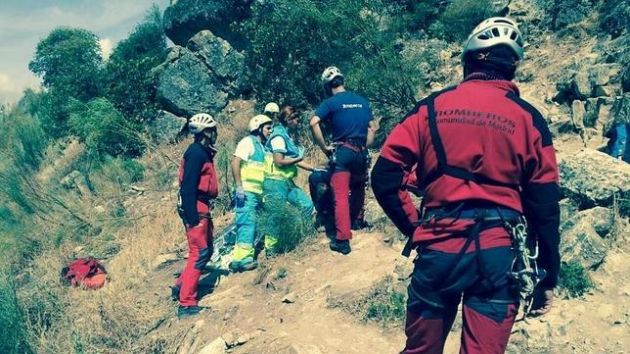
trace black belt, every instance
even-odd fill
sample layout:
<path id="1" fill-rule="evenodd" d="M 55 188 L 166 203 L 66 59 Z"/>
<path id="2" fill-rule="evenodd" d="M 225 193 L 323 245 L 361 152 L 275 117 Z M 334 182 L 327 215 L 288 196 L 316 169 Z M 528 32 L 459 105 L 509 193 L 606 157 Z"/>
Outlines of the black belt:
<path id="1" fill-rule="evenodd" d="M 200 194 L 199 196 L 198 194 L 197 201 L 198 201 L 208 206 L 210 206 L 211 202 L 214 198 L 212 198 L 206 195 Z"/>
<path id="2" fill-rule="evenodd" d="M 490 221 L 501 220 L 512 220 L 520 218 L 522 214 L 515 210 L 503 207 L 494 207 L 472 208 L 464 207 L 460 209 L 456 208 L 451 208 L 440 207 L 436 208 L 429 208 L 425 211 L 423 220 L 427 221 L 431 219 L 453 218 L 462 219 L 474 219 Z"/>
<path id="3" fill-rule="evenodd" d="M 454 206 L 430 208 L 426 209 L 423 214 L 421 220 L 414 224 L 417 226 L 426 224 L 433 220 L 439 220 L 447 218 L 452 219 L 476 220 L 474 227 L 477 233 L 481 231 L 489 228 L 502 226 L 505 227 L 505 223 L 514 222 L 518 221 L 523 215 L 517 211 L 504 207 L 494 206 L 490 206 L 486 203 L 481 204 L 481 206 L 476 207 L 465 203 L 461 203 Z M 403 248 L 402 254 L 406 257 L 409 257 L 414 246 L 412 234 Z"/>
<path id="4" fill-rule="evenodd" d="M 366 148 L 366 144 L 367 142 L 365 138 L 347 138 L 349 139 L 345 139 L 337 141 L 336 143 L 341 144 L 346 144 L 351 145 L 358 148 L 364 149 Z"/>

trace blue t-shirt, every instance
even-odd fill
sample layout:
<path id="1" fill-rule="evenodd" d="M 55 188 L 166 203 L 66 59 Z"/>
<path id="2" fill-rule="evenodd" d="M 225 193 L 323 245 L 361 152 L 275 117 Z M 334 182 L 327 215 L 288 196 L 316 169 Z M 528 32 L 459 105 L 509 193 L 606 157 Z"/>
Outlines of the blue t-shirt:
<path id="1" fill-rule="evenodd" d="M 371 109 L 367 100 L 361 96 L 351 92 L 345 91 L 336 94 L 323 101 L 316 109 L 315 115 L 319 117 L 324 121 L 330 121 L 332 125 L 333 142 L 344 141 L 350 139 L 366 139 L 369 123 L 373 117 Z"/>

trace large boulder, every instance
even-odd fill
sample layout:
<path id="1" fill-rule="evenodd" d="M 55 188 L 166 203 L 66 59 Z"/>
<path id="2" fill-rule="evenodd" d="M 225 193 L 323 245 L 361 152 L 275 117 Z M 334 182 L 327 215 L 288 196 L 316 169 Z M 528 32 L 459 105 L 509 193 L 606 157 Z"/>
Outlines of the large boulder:
<path id="1" fill-rule="evenodd" d="M 211 32 L 207 30 L 202 30 L 189 40 L 187 48 L 192 51 L 207 64 L 211 71 L 216 76 L 227 86 L 232 86 L 228 89 L 237 91 L 242 88 L 245 68 L 245 56 L 233 48 L 228 42 L 221 38 L 216 36 Z"/>
<path id="2" fill-rule="evenodd" d="M 158 96 L 161 102 L 167 110 L 181 116 L 190 116 L 196 113 L 205 111 L 214 112 L 220 110 L 226 106 L 228 101 L 228 93 L 223 90 L 223 85 L 204 62 L 192 52 L 184 48 L 177 49 L 181 56 L 176 60 L 168 64 L 160 75 L 158 86 Z"/>
<path id="3" fill-rule="evenodd" d="M 254 0 L 179 0 L 171 3 L 164 13 L 164 29 L 167 36 L 177 45 L 184 46 L 194 35 L 203 30 L 209 30 L 221 37 L 227 40 L 238 48 L 243 48 L 244 39 L 235 31 L 232 29 L 230 25 L 241 21 L 250 16 L 250 8 Z"/>
<path id="4" fill-rule="evenodd" d="M 577 212 L 564 221 L 560 229 L 561 235 L 560 254 L 561 252 L 563 262 L 576 261 L 580 263 L 587 269 L 594 269 L 602 263 L 606 255 L 610 245 L 611 241 L 606 239 L 613 229 L 614 225 L 614 221 L 613 212 L 609 209 L 602 207 L 596 207 L 588 210 Z"/>
<path id="5" fill-rule="evenodd" d="M 622 214 L 627 215 L 630 211 L 621 201 L 628 200 L 630 196 L 630 165 L 620 160 L 614 159 L 608 155 L 595 150 L 585 149 L 575 154 L 568 156 L 559 162 L 561 189 L 564 195 L 569 197 L 575 201 L 581 210 L 597 206 L 611 206 L 617 201 Z"/>
<path id="6" fill-rule="evenodd" d="M 201 111 L 214 112 L 222 110 L 227 104 L 230 96 L 237 96 L 245 90 L 244 81 L 245 64 L 243 55 L 232 48 L 228 42 L 214 35 L 209 31 L 201 31 L 191 39 L 186 47 L 175 46 L 170 52 L 165 63 L 159 69 L 158 96 L 164 107 L 169 111 L 180 116 L 190 116 Z"/>

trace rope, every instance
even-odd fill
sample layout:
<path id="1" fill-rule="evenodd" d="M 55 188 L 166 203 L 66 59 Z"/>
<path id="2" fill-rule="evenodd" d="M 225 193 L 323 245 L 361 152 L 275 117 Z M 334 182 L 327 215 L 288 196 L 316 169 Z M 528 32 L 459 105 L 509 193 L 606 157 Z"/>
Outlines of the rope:
<path id="1" fill-rule="evenodd" d="M 537 268 L 536 260 L 538 257 L 538 247 L 536 243 L 533 254 L 527 244 L 527 225 L 525 220 L 522 218 L 516 225 L 507 224 L 505 229 L 509 230 L 513 238 L 516 255 L 513 262 L 510 277 L 516 281 L 519 286 L 519 293 L 520 299 L 519 312 L 523 314 L 522 320 L 529 313 L 533 304 L 533 295 L 536 286 L 541 279 L 542 272 Z"/>

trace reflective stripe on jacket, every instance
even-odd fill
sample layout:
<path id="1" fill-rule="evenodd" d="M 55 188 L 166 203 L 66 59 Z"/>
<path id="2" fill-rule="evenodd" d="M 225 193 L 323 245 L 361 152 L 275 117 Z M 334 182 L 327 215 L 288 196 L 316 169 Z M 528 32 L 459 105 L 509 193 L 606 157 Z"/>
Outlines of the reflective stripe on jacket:
<path id="1" fill-rule="evenodd" d="M 297 176 L 297 168 L 296 164 L 293 164 L 285 166 L 280 166 L 274 163 L 273 153 L 282 153 L 285 157 L 294 158 L 299 156 L 300 152 L 298 147 L 288 133 L 288 132 L 284 126 L 280 124 L 276 124 L 273 128 L 273 131 L 266 144 L 266 149 L 272 153 L 267 155 L 265 159 L 267 178 L 278 179 L 292 179 Z M 281 137 L 285 143 L 285 150 L 274 150 L 271 144 L 271 140 L 277 137 Z"/>
<path id="2" fill-rule="evenodd" d="M 262 194 L 262 186 L 265 176 L 265 165 L 266 155 L 264 147 L 256 137 L 249 135 L 252 140 L 254 148 L 254 152 L 247 161 L 242 161 L 240 169 L 243 188 L 246 191 L 258 194 Z"/>

